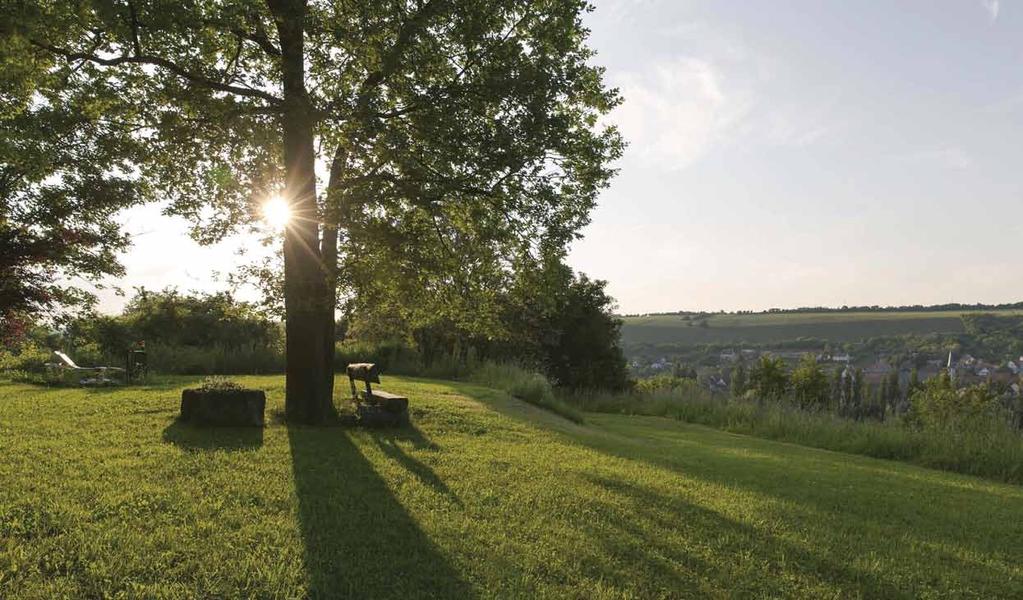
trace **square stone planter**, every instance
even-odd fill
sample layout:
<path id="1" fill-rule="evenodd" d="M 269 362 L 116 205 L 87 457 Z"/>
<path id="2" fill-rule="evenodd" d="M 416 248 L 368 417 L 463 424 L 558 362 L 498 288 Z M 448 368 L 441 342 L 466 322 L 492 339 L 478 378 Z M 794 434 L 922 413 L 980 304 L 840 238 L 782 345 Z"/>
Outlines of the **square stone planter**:
<path id="1" fill-rule="evenodd" d="M 216 426 L 255 426 L 260 427 L 264 425 L 265 393 L 261 390 L 240 389 L 222 390 L 186 389 L 182 391 L 181 408 L 181 420 L 195 425 Z"/>

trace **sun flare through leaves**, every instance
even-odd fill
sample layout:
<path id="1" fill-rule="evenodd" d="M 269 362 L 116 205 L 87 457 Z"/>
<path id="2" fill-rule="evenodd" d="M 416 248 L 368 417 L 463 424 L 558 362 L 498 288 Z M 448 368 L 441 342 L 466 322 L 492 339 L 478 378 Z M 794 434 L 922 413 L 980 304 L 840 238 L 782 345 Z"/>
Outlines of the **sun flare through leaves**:
<path id="1" fill-rule="evenodd" d="M 291 209 L 287 202 L 280 196 L 274 196 L 264 203 L 262 209 L 263 220 L 268 227 L 276 231 L 282 231 L 288 225 L 291 220 Z"/>

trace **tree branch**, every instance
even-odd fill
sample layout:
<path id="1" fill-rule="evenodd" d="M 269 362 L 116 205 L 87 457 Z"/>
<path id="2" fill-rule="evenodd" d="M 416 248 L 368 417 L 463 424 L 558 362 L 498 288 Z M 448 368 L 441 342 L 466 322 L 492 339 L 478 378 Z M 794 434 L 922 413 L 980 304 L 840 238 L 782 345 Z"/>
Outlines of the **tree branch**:
<path id="1" fill-rule="evenodd" d="M 142 53 L 140 39 L 138 33 L 139 24 L 138 22 L 136 10 L 133 2 L 129 0 L 128 5 L 130 16 L 130 26 L 132 34 L 132 39 L 133 45 L 136 55 L 141 55 Z"/>
<path id="2" fill-rule="evenodd" d="M 216 90 L 241 96 L 259 98 L 278 105 L 282 100 L 273 94 L 255 89 L 230 85 L 189 71 L 169 60 L 162 57 L 148 54 L 132 55 L 123 55 L 110 58 L 103 58 L 90 53 L 76 52 L 54 46 L 42 41 L 31 39 L 30 43 L 44 50 L 64 57 L 68 60 L 82 60 L 105 66 L 118 66 L 124 64 L 146 64 L 161 67 L 177 75 L 190 82 Z"/>
<path id="3" fill-rule="evenodd" d="M 229 31 L 237 37 L 254 42 L 258 46 L 267 54 L 273 56 L 280 56 L 281 52 L 266 35 L 263 31 L 250 32 L 239 28 L 233 28 Z"/>

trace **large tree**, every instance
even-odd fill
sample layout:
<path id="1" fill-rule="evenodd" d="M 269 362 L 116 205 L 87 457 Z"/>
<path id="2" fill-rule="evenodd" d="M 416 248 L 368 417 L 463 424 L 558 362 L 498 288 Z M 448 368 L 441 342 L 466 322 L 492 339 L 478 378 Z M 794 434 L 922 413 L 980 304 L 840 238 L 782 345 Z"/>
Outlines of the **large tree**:
<path id="1" fill-rule="evenodd" d="M 499 265 L 498 257 L 533 251 L 536 239 L 569 240 L 585 222 L 597 193 L 613 174 L 608 166 L 622 147 L 616 131 L 598 127 L 598 118 L 619 100 L 601 84 L 601 70 L 591 65 L 580 15 L 590 7 L 582 0 L 356 0 L 341 2 L 294 0 L 98 0 L 75 2 L 7 0 L 4 12 L 15 16 L 16 34 L 43 55 L 63 58 L 78 84 L 117 90 L 121 101 L 139 107 L 138 130 L 149 151 L 141 175 L 169 199 L 172 212 L 194 217 L 201 240 L 216 240 L 250 218 L 259 201 L 279 191 L 291 206 L 292 220 L 284 235 L 284 290 L 287 337 L 287 412 L 290 419 L 321 422 L 331 407 L 334 308 L 339 273 L 366 272 L 363 254 L 377 261 L 367 267 L 406 273 L 424 286 L 450 286 L 468 264 Z"/>
<path id="2" fill-rule="evenodd" d="M 11 343 L 28 325 L 40 319 L 61 319 L 93 305 L 96 296 L 82 284 L 101 285 L 104 278 L 124 273 L 116 257 L 130 242 L 113 219 L 117 211 L 142 201 L 145 187 L 131 174 L 139 145 L 125 126 L 127 116 L 108 93 L 85 86 L 65 86 L 69 72 L 56 66 L 51 58 L 34 56 L 25 40 L 4 35 L 0 41 L 0 340 Z"/>

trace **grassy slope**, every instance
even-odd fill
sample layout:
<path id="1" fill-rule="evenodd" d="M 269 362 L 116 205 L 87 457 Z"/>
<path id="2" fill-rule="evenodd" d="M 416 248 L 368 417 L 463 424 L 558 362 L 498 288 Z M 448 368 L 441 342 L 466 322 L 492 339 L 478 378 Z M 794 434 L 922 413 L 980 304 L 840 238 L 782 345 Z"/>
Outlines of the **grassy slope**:
<path id="1" fill-rule="evenodd" d="M 624 318 L 623 339 L 626 343 L 667 343 L 690 344 L 746 342 L 769 343 L 807 337 L 826 339 L 837 342 L 854 341 L 869 337 L 894 335 L 962 332 L 961 312 L 866 312 L 862 313 L 775 313 L 744 315 L 712 315 L 707 319 L 708 327 L 691 326 L 681 316 L 663 315 Z M 993 311 L 997 314 L 1020 314 L 1020 310 Z"/>
<path id="2" fill-rule="evenodd" d="M 633 597 L 731 595 L 824 597 L 953 595 L 1018 596 L 1023 593 L 1023 489 L 904 465 L 743 437 L 657 418 L 592 415 L 581 427 L 482 387 L 387 377 L 386 388 L 412 396 L 414 430 L 382 432 L 271 426 L 262 431 L 188 429 L 173 422 L 182 380 L 145 390 L 66 390 L 0 385 L 0 598 L 105 595 L 262 597 L 349 593 L 364 597 L 482 596 Z M 244 382 L 269 390 L 272 409 L 281 408 L 282 379 L 253 376 Z"/>

